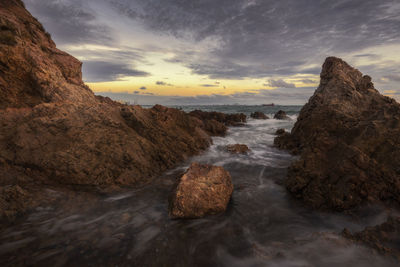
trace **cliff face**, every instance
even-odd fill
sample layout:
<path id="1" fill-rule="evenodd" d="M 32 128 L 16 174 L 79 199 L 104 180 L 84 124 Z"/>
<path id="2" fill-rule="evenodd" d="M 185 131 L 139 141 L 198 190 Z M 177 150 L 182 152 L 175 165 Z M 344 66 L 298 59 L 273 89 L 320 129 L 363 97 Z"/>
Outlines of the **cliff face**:
<path id="1" fill-rule="evenodd" d="M 275 143 L 278 147 L 289 149 L 294 153 L 300 155 L 300 159 L 292 164 L 289 170 L 286 186 L 295 196 L 302 199 L 309 205 L 316 208 L 327 208 L 337 210 L 343 210 L 352 208 L 362 203 L 380 201 L 399 204 L 400 200 L 400 131 L 400 105 L 393 99 L 383 96 L 375 89 L 370 77 L 366 76 L 340 59 L 332 57 L 326 59 L 321 74 L 321 81 L 320 85 L 308 102 L 302 109 L 291 134 L 285 134 L 276 138 Z"/>
<path id="2" fill-rule="evenodd" d="M 107 98 L 97 97 L 81 80 L 81 62 L 58 49 L 38 21 L 31 16 L 19 0 L 2 0 L 0 4 L 0 193 L 1 211 L 9 210 L 8 214 L 13 214 L 14 196 L 23 195 L 28 198 L 29 192 L 23 191 L 39 184 L 71 184 L 108 186 L 113 185 L 131 185 L 146 181 L 182 160 L 208 147 L 211 141 L 210 137 L 204 130 L 204 122 L 181 111 L 156 105 L 151 109 L 144 109 L 138 106 L 128 106 L 119 104 Z M 19 190 L 10 190 L 6 188 L 16 188 Z"/>
<path id="3" fill-rule="evenodd" d="M 95 97 L 89 88 L 83 84 L 81 74 L 81 62 L 64 52 L 57 49 L 49 34 L 45 32 L 43 26 L 34 18 L 30 14 L 24 7 L 21 1 L 17 0 L 5 0 L 0 2 L 0 108 L 4 109 L 8 107 L 32 107 L 38 104 L 45 103 L 63 101 L 68 101 L 92 103 L 95 101 Z"/>

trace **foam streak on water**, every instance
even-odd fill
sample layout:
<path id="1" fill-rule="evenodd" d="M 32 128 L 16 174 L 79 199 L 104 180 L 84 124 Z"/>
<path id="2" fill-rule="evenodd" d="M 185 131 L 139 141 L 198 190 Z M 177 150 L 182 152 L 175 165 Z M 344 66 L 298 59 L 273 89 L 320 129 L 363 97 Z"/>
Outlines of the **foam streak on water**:
<path id="1" fill-rule="evenodd" d="M 387 214 L 378 207 L 365 209 L 361 218 L 357 220 L 343 214 L 323 213 L 310 210 L 289 195 L 283 185 L 288 166 L 295 159 L 290 155 L 273 147 L 274 132 L 280 128 L 289 129 L 293 126 L 299 107 L 284 107 L 293 121 L 263 120 L 250 120 L 245 127 L 231 128 L 226 138 L 216 137 L 212 146 L 204 153 L 191 159 L 158 179 L 151 185 L 120 194 L 101 197 L 98 201 L 87 203 L 71 209 L 52 207 L 42 207 L 22 221 L 0 233 L 0 262 L 2 266 L 17 265 L 61 266 L 65 265 L 114 266 L 369 266 L 397 266 L 392 260 L 370 252 L 367 248 L 355 245 L 341 238 L 339 234 L 344 227 L 357 231 L 368 225 L 374 225 L 385 221 Z M 194 161 L 222 166 L 231 173 L 235 189 L 227 213 L 196 220 L 170 220 L 167 213 L 168 197 L 176 178 Z M 257 107 L 230 106 L 213 108 L 231 112 L 239 111 L 248 113 L 260 109 L 271 116 L 278 107 Z M 247 144 L 252 151 L 247 155 L 232 155 L 225 151 L 225 145 L 238 143 Z"/>

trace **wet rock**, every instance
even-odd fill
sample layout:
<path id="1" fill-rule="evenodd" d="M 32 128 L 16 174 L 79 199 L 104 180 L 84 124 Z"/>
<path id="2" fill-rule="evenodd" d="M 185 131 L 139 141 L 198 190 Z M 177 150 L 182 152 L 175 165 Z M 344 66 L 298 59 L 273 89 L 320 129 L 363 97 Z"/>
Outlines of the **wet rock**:
<path id="1" fill-rule="evenodd" d="M 30 203 L 32 200 L 30 194 L 19 186 L 17 185 L 13 185 L 11 186 L 6 186 L 0 187 L 0 222 L 3 220 L 11 221 L 15 219 L 18 214 L 26 211 L 30 205 Z"/>
<path id="2" fill-rule="evenodd" d="M 286 133 L 285 129 L 278 129 L 275 134 L 276 135 L 280 136 Z"/>
<path id="3" fill-rule="evenodd" d="M 231 144 L 233 145 L 228 145 L 226 148 L 228 152 L 235 154 L 247 154 L 250 150 L 247 145 L 241 144 Z"/>
<path id="4" fill-rule="evenodd" d="M 173 218 L 198 218 L 208 215 L 221 213 L 225 211 L 233 190 L 233 186 L 229 172 L 220 167 L 208 165 L 202 165 L 197 163 L 193 163 L 190 167 L 180 179 L 178 184 L 171 196 L 169 202 L 169 215 Z"/>
<path id="5" fill-rule="evenodd" d="M 261 120 L 269 119 L 269 117 L 262 112 L 257 111 L 250 114 L 251 119 L 252 118 L 257 119 L 263 119 Z"/>
<path id="6" fill-rule="evenodd" d="M 398 245 L 400 238 L 400 218 L 390 217 L 386 222 L 380 225 L 375 226 L 366 228 L 362 231 L 352 234 L 349 230 L 345 229 L 342 232 L 342 236 L 348 239 L 358 243 L 363 244 L 374 249 L 380 253 L 384 255 L 388 255 L 393 256 L 400 260 L 400 248 Z"/>
<path id="7" fill-rule="evenodd" d="M 291 118 L 287 116 L 286 112 L 282 110 L 280 110 L 274 115 L 274 119 L 281 120 L 291 120 Z"/>
<path id="8" fill-rule="evenodd" d="M 289 191 L 295 196 L 314 208 L 345 210 L 353 208 L 367 202 L 383 202 L 390 205 L 400 205 L 400 169 L 397 160 L 387 159 L 400 159 L 400 105 L 394 100 L 379 93 L 374 87 L 369 76 L 364 76 L 358 71 L 339 58 L 330 57 L 326 59 L 321 74 L 321 81 L 320 85 L 308 102 L 302 109 L 290 135 L 280 135 L 275 140 L 275 144 L 279 147 L 285 148 L 300 156 L 299 160 L 293 163 L 289 169 L 286 184 Z"/>
<path id="9" fill-rule="evenodd" d="M 294 154 L 297 154 L 298 152 L 295 145 L 293 145 L 293 141 L 291 137 L 291 134 L 283 129 L 278 129 L 274 134 L 278 136 L 274 139 L 274 146 L 281 149 L 292 150 L 290 151 Z"/>
<path id="10" fill-rule="evenodd" d="M 225 125 L 226 126 L 243 126 L 246 122 L 247 118 L 245 114 L 241 113 L 231 114 L 227 114 L 219 112 L 207 112 L 199 110 L 195 110 L 189 113 L 189 114 L 201 120 L 211 121 L 214 120 Z"/>

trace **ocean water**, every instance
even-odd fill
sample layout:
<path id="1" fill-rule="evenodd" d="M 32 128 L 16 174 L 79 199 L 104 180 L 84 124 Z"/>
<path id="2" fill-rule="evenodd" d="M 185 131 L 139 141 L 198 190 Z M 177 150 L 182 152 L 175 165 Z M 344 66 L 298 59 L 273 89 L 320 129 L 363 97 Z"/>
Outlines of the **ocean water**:
<path id="1" fill-rule="evenodd" d="M 227 137 L 214 137 L 212 146 L 205 152 L 192 158 L 154 180 L 154 184 L 130 190 L 123 193 L 94 196 L 88 200 L 70 199 L 67 204 L 59 207 L 45 206 L 39 208 L 24 219 L 0 233 L 0 266 L 27 265 L 50 266 L 278 266 L 399 266 L 392 259 L 383 257 L 362 246 L 351 243 L 340 237 L 340 232 L 346 227 L 352 231 L 361 230 L 366 226 L 379 224 L 386 220 L 388 211 L 378 206 L 361 208 L 356 217 L 340 213 L 317 212 L 303 206 L 301 202 L 292 198 L 283 185 L 288 167 L 295 158 L 286 152 L 273 147 L 274 132 L 282 127 L 288 130 L 292 128 L 301 106 L 181 106 L 186 111 L 200 109 L 208 111 L 241 112 L 248 113 L 261 110 L 270 116 L 281 108 L 293 119 L 289 121 L 249 119 L 245 127 L 230 127 Z M 235 189 L 226 213 L 194 220 L 172 220 L 167 216 L 168 197 L 176 180 L 194 161 L 222 166 L 230 172 Z M 233 155 L 225 152 L 225 145 L 238 143 L 247 144 L 252 151 L 247 155 Z M 52 190 L 48 192 L 65 197 L 63 193 Z"/>

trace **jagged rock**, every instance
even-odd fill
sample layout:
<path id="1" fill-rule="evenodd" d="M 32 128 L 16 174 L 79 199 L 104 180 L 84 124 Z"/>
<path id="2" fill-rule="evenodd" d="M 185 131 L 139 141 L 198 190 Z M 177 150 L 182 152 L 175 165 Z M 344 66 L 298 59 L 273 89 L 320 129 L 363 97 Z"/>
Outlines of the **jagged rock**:
<path id="1" fill-rule="evenodd" d="M 45 103 L 62 101 L 79 102 L 85 102 L 89 105 L 95 103 L 95 98 L 91 90 L 82 82 L 81 67 L 82 63 L 78 60 L 64 52 L 57 49 L 55 43 L 51 40 L 50 35 L 46 33 L 42 25 L 26 11 L 21 1 L 5 0 L 0 2 L 0 36 L 7 34 L 14 38 L 14 44 L 11 46 L 0 41 L 0 109 L 11 107 L 32 107 L 38 104 Z"/>
<path id="2" fill-rule="evenodd" d="M 275 144 L 290 150 L 296 154 L 300 154 L 300 159 L 293 163 L 289 169 L 286 184 L 289 191 L 295 196 L 303 200 L 309 205 L 315 208 L 325 208 L 337 210 L 343 210 L 350 209 L 366 202 L 384 201 L 385 203 L 398 205 L 400 201 L 400 167 L 397 159 L 400 159 L 400 105 L 395 100 L 381 95 L 374 87 L 369 76 L 365 76 L 340 59 L 331 57 L 326 59 L 321 74 L 321 81 L 320 85 L 308 102 L 302 109 L 290 135 L 284 135 L 276 137 Z"/>
<path id="3" fill-rule="evenodd" d="M 242 113 L 231 114 L 227 114 L 219 112 L 207 112 L 199 110 L 195 110 L 189 113 L 192 117 L 193 116 L 202 120 L 210 121 L 214 120 L 225 125 L 226 126 L 243 126 L 246 121 L 246 115 Z"/>
<path id="4" fill-rule="evenodd" d="M 400 238 L 400 218 L 390 217 L 387 221 L 380 225 L 365 228 L 365 229 L 359 232 L 352 234 L 349 230 L 345 229 L 342 232 L 342 236 L 358 243 L 363 244 L 376 250 L 380 253 L 384 255 L 388 255 L 393 256 L 400 260 L 400 249 L 398 245 Z"/>
<path id="5" fill-rule="evenodd" d="M 198 119 L 182 111 L 157 105 L 150 109 L 144 109 L 139 106 L 126 106 L 104 97 L 96 97 L 81 79 L 81 62 L 64 52 L 57 49 L 54 43 L 38 21 L 27 11 L 20 0 L 0 0 L 0 36 L 5 32 L 13 37 L 16 42 L 6 43 L 0 40 L 0 186 L 17 185 L 28 191 L 43 184 L 51 184 L 62 185 L 67 184 L 96 186 L 96 188 L 113 187 L 117 185 L 133 185 L 146 182 L 168 168 L 208 147 L 211 142 L 210 136 L 206 133 L 221 133 L 227 130 L 224 126 L 210 132 L 212 121 Z"/>
<path id="6" fill-rule="evenodd" d="M 210 165 L 202 165 L 197 163 L 193 163 L 190 167 L 180 179 L 178 184 L 171 196 L 169 202 L 169 215 L 173 218 L 198 218 L 208 215 L 221 213 L 225 211 L 233 191 L 233 187 L 230 174 L 224 168 Z"/>
<path id="7" fill-rule="evenodd" d="M 266 120 L 264 119 L 269 119 L 269 117 L 262 112 L 257 111 L 252 113 L 251 112 L 250 117 L 256 119 L 261 119 Z"/>
<path id="8" fill-rule="evenodd" d="M 249 151 L 250 150 L 247 145 L 241 144 L 231 144 L 233 145 L 228 145 L 226 148 L 228 152 L 235 154 L 247 154 Z"/>
<path id="9" fill-rule="evenodd" d="M 281 120 L 291 120 L 291 118 L 287 116 L 286 112 L 282 110 L 280 110 L 274 115 L 274 119 Z"/>

